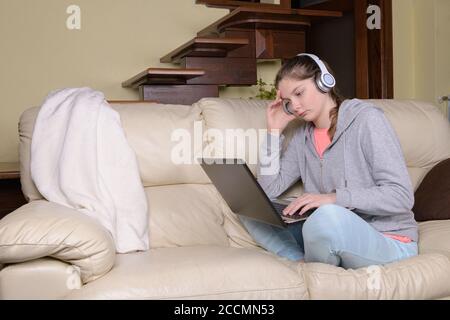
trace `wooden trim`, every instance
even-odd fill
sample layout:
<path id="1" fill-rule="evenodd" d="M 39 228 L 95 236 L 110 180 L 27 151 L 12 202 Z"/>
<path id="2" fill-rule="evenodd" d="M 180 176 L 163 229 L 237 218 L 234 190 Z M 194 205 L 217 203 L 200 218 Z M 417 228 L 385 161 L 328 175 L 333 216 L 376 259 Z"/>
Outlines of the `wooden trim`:
<path id="1" fill-rule="evenodd" d="M 19 163 L 17 162 L 0 162 L 0 180 L 11 179 L 15 179 L 20 178 L 20 170 Z"/>
<path id="2" fill-rule="evenodd" d="M 383 44 L 382 49 L 383 54 L 381 64 L 382 62 L 382 96 L 379 98 L 386 99 L 394 99 L 393 72 L 393 37 L 392 14 L 392 0 L 383 0 L 382 5 L 382 40 Z"/>
<path id="3" fill-rule="evenodd" d="M 365 99 L 369 98 L 369 77 L 368 54 L 367 32 L 366 21 L 366 16 L 367 0 L 354 0 L 355 9 L 354 7 L 355 31 L 355 76 L 356 88 L 355 87 L 356 98 Z"/>
<path id="4" fill-rule="evenodd" d="M 107 100 L 108 103 L 113 104 L 131 104 L 154 103 L 158 103 L 157 101 L 145 100 Z"/>
<path id="5" fill-rule="evenodd" d="M 196 4 L 202 4 L 208 7 L 218 8 L 233 9 L 240 7 L 261 8 L 266 9 L 279 8 L 283 8 L 290 9 L 291 7 L 290 0 L 281 0 L 279 4 L 262 3 L 256 2 L 239 1 L 229 0 L 196 0 Z"/>

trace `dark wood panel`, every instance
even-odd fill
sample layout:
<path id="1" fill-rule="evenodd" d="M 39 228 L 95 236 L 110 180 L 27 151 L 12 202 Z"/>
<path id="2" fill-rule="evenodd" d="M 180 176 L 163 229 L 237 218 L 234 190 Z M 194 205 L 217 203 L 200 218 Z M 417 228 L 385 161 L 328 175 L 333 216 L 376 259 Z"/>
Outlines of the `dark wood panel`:
<path id="1" fill-rule="evenodd" d="M 367 17 L 366 12 L 368 3 L 367 0 L 359 0 L 354 2 L 355 6 L 354 12 L 355 26 L 355 63 L 356 67 L 355 71 L 356 85 L 356 98 L 365 99 L 369 98 L 369 77 L 368 44 L 367 40 L 368 36 L 368 30 L 366 26 L 366 21 Z"/>
<path id="2" fill-rule="evenodd" d="M 369 30 L 366 25 L 368 15 L 365 13 L 370 1 L 365 0 L 355 1 L 355 14 L 357 55 L 356 59 L 357 71 L 356 70 L 358 98 L 389 99 L 393 99 L 393 61 L 392 28 L 392 4 L 391 0 L 372 0 L 370 4 L 379 6 L 381 10 L 381 29 L 377 29 Z"/>
<path id="3" fill-rule="evenodd" d="M 159 85 L 144 85 L 139 88 L 141 98 L 145 100 L 156 100 L 160 103 L 190 105 L 205 97 L 219 97 L 219 91 L 218 86 L 212 85 L 175 85 L 171 86 Z"/>
<path id="4" fill-rule="evenodd" d="M 353 13 L 347 11 L 343 18 L 330 20 L 315 24 L 311 27 L 311 31 L 308 35 L 308 44 L 307 51 L 317 54 L 324 61 L 328 62 L 335 74 L 337 86 L 343 96 L 348 98 L 352 98 L 356 96 L 355 87 L 356 87 L 355 78 L 355 50 L 354 27 L 354 22 Z"/>
<path id="5" fill-rule="evenodd" d="M 349 11 L 353 11 L 354 5 L 354 0 L 300 0 L 296 0 L 298 4 L 292 7 L 299 8 L 303 8 L 319 10 L 330 10 L 334 11 L 334 10 L 347 12 Z M 355 0 L 358 1 L 360 0 Z"/>
<path id="6" fill-rule="evenodd" d="M 227 57 L 238 57 L 255 58 L 255 30 L 238 29 L 234 29 L 230 28 L 223 32 L 220 36 L 223 37 L 244 38 L 248 40 L 248 44 L 245 46 L 236 49 L 228 53 Z"/>
<path id="7" fill-rule="evenodd" d="M 23 195 L 21 188 L 20 180 L 17 178 L 13 179 L 0 180 L 0 219 L 9 213 L 15 210 L 23 205 L 27 203 Z"/>
<path id="8" fill-rule="evenodd" d="M 257 71 L 256 60 L 252 58 L 209 58 L 187 57 L 182 60 L 182 66 L 188 68 L 200 68 L 205 70 L 205 75 L 197 78 L 187 80 L 187 84 L 208 84 L 231 85 L 252 85 L 257 83 Z"/>
<path id="9" fill-rule="evenodd" d="M 286 59 L 294 56 L 299 53 L 304 52 L 306 47 L 305 40 L 305 32 L 303 31 L 270 30 L 256 30 L 256 56 L 260 59 Z"/>

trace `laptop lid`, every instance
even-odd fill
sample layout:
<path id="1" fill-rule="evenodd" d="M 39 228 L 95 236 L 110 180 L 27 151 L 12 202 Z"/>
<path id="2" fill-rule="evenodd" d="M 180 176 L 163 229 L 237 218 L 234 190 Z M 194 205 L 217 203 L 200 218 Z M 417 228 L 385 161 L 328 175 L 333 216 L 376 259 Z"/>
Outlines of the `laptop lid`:
<path id="1" fill-rule="evenodd" d="M 286 227 L 287 225 L 273 207 L 270 200 L 249 169 L 243 160 L 235 159 L 199 159 L 201 166 L 233 212 L 250 218 L 262 221 L 269 224 L 281 227 Z"/>

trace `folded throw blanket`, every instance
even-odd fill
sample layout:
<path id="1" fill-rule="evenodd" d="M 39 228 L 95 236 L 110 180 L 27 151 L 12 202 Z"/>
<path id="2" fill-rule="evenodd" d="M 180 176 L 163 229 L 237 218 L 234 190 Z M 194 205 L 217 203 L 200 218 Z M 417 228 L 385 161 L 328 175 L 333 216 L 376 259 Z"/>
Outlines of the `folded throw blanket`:
<path id="1" fill-rule="evenodd" d="M 37 117 L 32 138 L 31 151 L 31 176 L 38 190 L 48 201 L 58 203 L 78 210 L 95 219 L 111 233 L 115 241 L 117 253 L 122 253 L 148 249 L 148 220 L 146 196 L 140 179 L 137 161 L 134 152 L 129 146 L 122 128 L 119 114 L 108 105 L 103 94 L 88 88 L 69 88 L 50 92 L 41 108 Z"/>

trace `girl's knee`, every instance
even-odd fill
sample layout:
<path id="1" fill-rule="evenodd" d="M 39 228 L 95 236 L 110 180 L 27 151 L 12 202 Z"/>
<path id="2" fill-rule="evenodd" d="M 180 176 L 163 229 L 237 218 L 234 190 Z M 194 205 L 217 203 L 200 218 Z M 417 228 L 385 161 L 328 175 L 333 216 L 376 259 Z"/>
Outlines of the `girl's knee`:
<path id="1" fill-rule="evenodd" d="M 310 240 L 311 241 L 315 239 L 327 240 L 333 241 L 334 237 L 339 233 L 339 230 L 343 228 L 343 224 L 345 219 L 342 215 L 343 208 L 337 205 L 333 204 L 328 204 L 318 207 L 314 212 L 305 222 L 303 228 L 303 236 L 306 241 Z"/>

